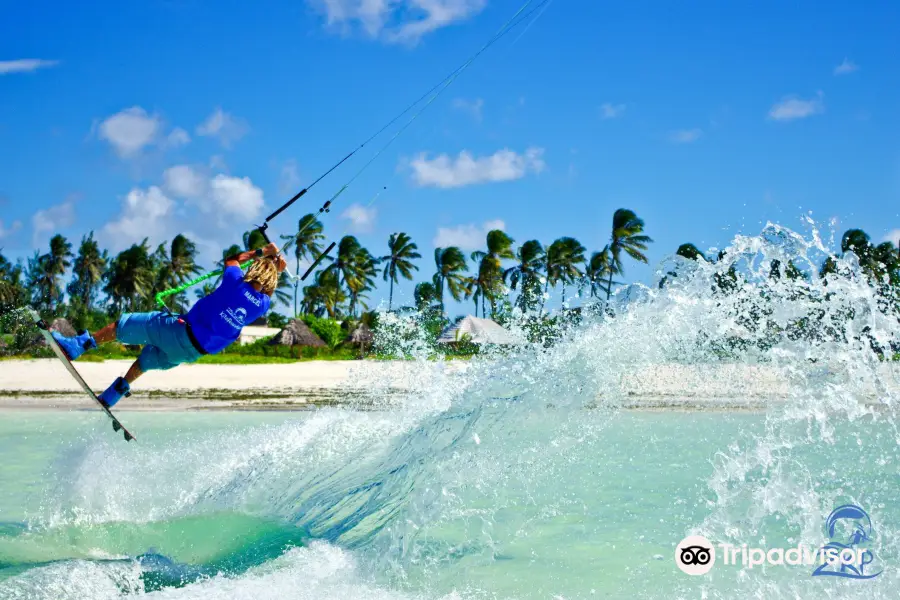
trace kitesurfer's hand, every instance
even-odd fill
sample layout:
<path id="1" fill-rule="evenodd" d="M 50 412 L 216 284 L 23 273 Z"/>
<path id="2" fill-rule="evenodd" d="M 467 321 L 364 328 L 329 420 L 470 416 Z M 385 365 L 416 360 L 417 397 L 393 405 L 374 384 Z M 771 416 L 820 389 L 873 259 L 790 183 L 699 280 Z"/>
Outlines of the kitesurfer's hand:
<path id="1" fill-rule="evenodd" d="M 284 256 L 280 254 L 278 254 L 275 259 L 276 265 L 279 273 L 283 271 L 287 268 L 287 262 Z"/>
<path id="2" fill-rule="evenodd" d="M 274 243 L 270 243 L 263 248 L 263 252 L 265 256 L 276 256 L 279 252 L 278 246 Z"/>

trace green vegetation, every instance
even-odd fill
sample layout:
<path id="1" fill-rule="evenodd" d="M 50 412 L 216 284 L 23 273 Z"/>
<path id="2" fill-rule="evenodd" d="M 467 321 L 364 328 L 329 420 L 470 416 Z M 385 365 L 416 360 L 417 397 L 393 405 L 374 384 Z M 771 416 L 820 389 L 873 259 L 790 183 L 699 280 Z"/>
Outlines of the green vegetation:
<path id="1" fill-rule="evenodd" d="M 317 336 L 323 340 L 331 349 L 337 348 L 346 338 L 346 334 L 343 330 L 340 321 L 323 317 L 318 317 L 314 315 L 304 315 L 303 320 Z"/>
<path id="2" fill-rule="evenodd" d="M 487 232 L 484 249 L 467 255 L 456 246 L 435 249 L 433 271 L 415 285 L 413 306 L 393 306 L 394 287 L 401 279 L 413 280 L 422 265 L 416 264 L 422 257 L 409 235 L 400 231 L 389 236 L 385 255 L 377 257 L 352 236 L 343 236 L 330 256 L 324 258 L 305 286 L 283 274 L 273 302 L 304 321 L 329 347 L 322 349 L 272 347 L 262 342 L 228 349 L 219 356 L 203 358 L 205 362 L 357 357 L 361 348 L 347 343 L 348 334 L 361 322 L 375 330 L 377 322 L 367 303 L 379 277 L 388 284 L 388 311 L 416 319 L 418 327 L 433 342 L 452 321 L 446 313 L 446 300 L 472 301 L 476 316 L 490 317 L 504 325 L 516 311 L 531 339 L 550 343 L 583 310 L 594 310 L 590 305 L 569 310 L 565 302 L 574 288 L 601 306 L 621 283 L 629 260 L 648 263 L 646 251 L 652 240 L 645 232 L 645 222 L 629 209 L 621 208 L 613 213 L 605 247 L 592 253 L 573 237 L 564 236 L 551 241 L 527 240 L 517 246 L 515 239 L 501 229 Z M 185 283 L 206 270 L 198 264 L 196 244 L 183 235 L 153 249 L 145 239 L 112 256 L 101 248 L 90 231 L 75 248 L 63 235 L 52 236 L 47 251 L 13 263 L 0 253 L 0 355 L 50 355 L 48 350 L 35 347 L 34 328 L 17 322 L 9 310 L 26 305 L 34 306 L 48 321 L 63 316 L 77 329 L 97 330 L 125 312 L 155 310 L 154 294 Z M 852 252 L 884 302 L 882 308 L 895 307 L 900 285 L 900 251 L 889 242 L 874 245 L 864 231 L 850 228 L 841 239 L 841 255 Z M 297 262 L 292 271 L 302 275 L 301 265 L 318 257 L 327 239 L 321 222 L 312 212 L 299 219 L 296 232 L 282 237 L 287 255 Z M 827 257 L 818 273 L 804 273 L 793 264 L 771 263 L 771 276 L 802 280 L 840 276 L 838 256 Z M 213 280 L 165 299 L 173 312 L 186 312 L 191 300 L 211 294 L 218 282 Z M 223 266 L 225 257 L 266 245 L 264 237 L 256 230 L 244 233 L 240 243 L 230 246 L 210 270 Z M 722 293 L 734 293 L 741 289 L 741 275 L 734 266 L 715 274 L 715 287 Z M 133 358 L 137 351 L 112 343 L 83 359 Z M 693 243 L 679 245 L 676 254 L 689 260 L 715 262 L 732 257 L 706 257 Z M 546 315 L 545 303 L 552 290 L 559 290 L 566 310 L 555 316 Z M 460 344 L 434 349 L 445 356 L 467 356 L 478 351 L 473 344 Z M 284 329 L 290 318 L 271 310 L 268 325 Z M 679 275 L 670 271 L 659 284 L 663 286 Z M 800 327 L 810 330 L 812 319 Z M 765 318 L 765 309 L 760 309 L 758 319 Z"/>

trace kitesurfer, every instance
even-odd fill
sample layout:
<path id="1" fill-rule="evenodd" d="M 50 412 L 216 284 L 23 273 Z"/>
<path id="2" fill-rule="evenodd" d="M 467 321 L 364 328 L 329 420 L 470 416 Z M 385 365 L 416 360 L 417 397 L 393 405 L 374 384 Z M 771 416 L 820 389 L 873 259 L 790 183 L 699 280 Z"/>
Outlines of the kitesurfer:
<path id="1" fill-rule="evenodd" d="M 180 364 L 195 362 L 201 355 L 218 353 L 237 340 L 243 327 L 264 315 L 268 310 L 281 273 L 286 267 L 286 261 L 275 244 L 271 243 L 265 247 L 226 258 L 221 282 L 214 292 L 197 301 L 184 317 L 161 311 L 142 313 L 125 313 L 117 321 L 106 326 L 92 335 L 85 331 L 73 337 L 65 337 L 56 332 L 51 333 L 70 360 L 75 360 L 87 350 L 97 348 L 97 344 L 115 341 L 125 344 L 144 346 L 139 357 L 123 377 L 118 377 L 98 398 L 108 407 L 114 406 L 123 396 L 130 395 L 130 385 L 146 371 L 170 369 Z M 245 275 L 239 265 L 251 259 L 255 259 Z"/>

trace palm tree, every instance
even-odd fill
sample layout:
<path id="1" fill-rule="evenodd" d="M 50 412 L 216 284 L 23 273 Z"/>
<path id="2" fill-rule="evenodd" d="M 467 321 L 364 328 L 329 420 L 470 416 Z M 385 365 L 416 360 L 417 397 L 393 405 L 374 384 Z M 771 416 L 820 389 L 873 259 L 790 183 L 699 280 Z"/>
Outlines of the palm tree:
<path id="1" fill-rule="evenodd" d="M 154 254 L 157 272 L 156 291 L 160 291 L 181 285 L 203 270 L 196 263 L 197 248 L 196 244 L 183 235 L 179 233 L 172 241 L 168 252 L 162 243 Z M 169 308 L 176 311 L 183 312 L 186 308 L 184 295 L 180 294 L 167 297 L 166 301 Z"/>
<path id="2" fill-rule="evenodd" d="M 548 294 L 550 285 L 554 286 L 558 283 L 562 283 L 563 287 L 562 294 L 562 302 L 565 303 L 565 293 L 566 285 L 574 282 L 582 277 L 584 273 L 577 267 L 585 262 L 584 254 L 586 250 L 583 245 L 574 238 L 570 237 L 563 237 L 554 241 L 547 250 L 546 269 L 545 298 Z"/>
<path id="3" fill-rule="evenodd" d="M 488 232 L 486 241 L 487 245 L 487 252 L 480 251 L 472 252 L 471 259 L 478 264 L 478 275 L 476 279 L 483 305 L 484 298 L 489 300 L 494 315 L 496 299 L 501 290 L 503 281 L 502 259 L 510 259 L 515 258 L 512 248 L 514 240 L 501 230 L 497 229 Z M 482 316 L 484 317 L 484 306 L 482 305 Z"/>
<path id="4" fill-rule="evenodd" d="M 693 243 L 684 243 L 679 246 L 675 254 L 685 258 L 696 261 L 699 259 L 707 260 L 705 256 Z"/>
<path id="5" fill-rule="evenodd" d="M 412 263 L 413 259 L 422 258 L 417 251 L 417 246 L 405 232 L 391 234 L 388 242 L 390 253 L 379 260 L 385 263 L 383 274 L 383 280 L 390 280 L 389 303 L 389 313 L 392 307 L 393 286 L 398 280 L 398 272 L 408 280 L 412 279 L 411 269 L 418 270 L 417 266 Z"/>
<path id="6" fill-rule="evenodd" d="M 50 250 L 48 254 L 41 255 L 36 252 L 33 258 L 29 260 L 27 276 L 28 286 L 33 292 L 33 301 L 38 305 L 52 309 L 55 303 L 61 302 L 63 293 L 59 283 L 59 279 L 71 265 L 70 259 L 73 257 L 71 245 L 64 236 L 57 234 L 50 241 Z"/>
<path id="7" fill-rule="evenodd" d="M 155 279 L 154 264 L 145 238 L 141 244 L 134 244 L 113 258 L 107 271 L 104 276 L 106 283 L 104 289 L 110 300 L 110 313 L 115 314 L 125 311 L 132 312 L 141 307 L 150 305 L 145 299 L 152 291 Z"/>
<path id="8" fill-rule="evenodd" d="M 32 304 L 39 308 L 44 307 L 48 307 L 51 303 L 53 282 L 53 278 L 47 265 L 47 255 L 42 255 L 36 250 L 33 256 L 27 260 L 27 265 L 25 271 L 25 286 L 29 293 L 29 298 Z"/>
<path id="9" fill-rule="evenodd" d="M 287 272 L 285 270 L 279 274 L 278 282 L 273 295 L 273 305 L 279 303 L 286 307 L 290 307 L 292 303 L 292 297 L 291 290 L 294 286 Z"/>
<path id="10" fill-rule="evenodd" d="M 195 289 L 195 295 L 198 300 L 203 298 L 211 294 L 215 291 L 216 287 L 215 283 L 205 282 L 202 286 Z"/>
<path id="11" fill-rule="evenodd" d="M 465 256 L 458 247 L 452 246 L 445 248 L 436 248 L 434 253 L 436 269 L 437 271 L 434 277 L 434 283 L 437 290 L 441 313 L 443 315 L 445 311 L 444 296 L 445 286 L 454 300 L 458 301 L 467 296 L 467 278 L 465 274 L 468 269 Z"/>
<path id="12" fill-rule="evenodd" d="M 7 260 L 1 253 L 0 256 L 0 306 L 9 307 L 18 306 L 24 304 L 27 292 L 22 285 L 21 277 L 23 269 L 20 265 L 14 265 Z"/>
<path id="13" fill-rule="evenodd" d="M 874 265 L 874 274 L 877 280 L 883 284 L 886 276 L 890 285 L 897 285 L 900 281 L 900 254 L 895 250 L 892 242 L 886 241 L 874 247 L 872 251 L 872 258 Z"/>
<path id="14" fill-rule="evenodd" d="M 315 281 L 312 285 L 304 287 L 303 302 L 301 307 L 305 313 L 321 316 L 326 313 L 333 319 L 339 316 L 339 308 L 347 299 L 338 279 L 337 271 L 322 270 L 317 273 Z"/>
<path id="15" fill-rule="evenodd" d="M 602 251 L 593 253 L 587 265 L 585 276 L 586 281 L 590 287 L 590 296 L 599 298 L 601 292 L 608 292 L 609 284 L 606 278 L 615 271 L 612 264 L 608 245 Z"/>
<path id="16" fill-rule="evenodd" d="M 223 251 L 223 259 L 217 265 L 221 267 L 224 263 L 225 259 L 239 254 L 244 251 L 244 247 L 234 244 L 229 247 Z"/>
<path id="17" fill-rule="evenodd" d="M 541 273 L 546 264 L 546 253 L 539 240 L 528 240 L 515 252 L 518 263 L 505 271 L 503 275 L 504 281 L 509 280 L 511 290 L 516 290 L 521 281 L 521 291 L 516 302 L 524 312 L 534 307 L 537 295 L 540 293 Z"/>
<path id="18" fill-rule="evenodd" d="M 636 216 L 634 212 L 628 209 L 620 208 L 614 212 L 610 248 L 612 263 L 616 273 L 624 273 L 624 267 L 622 253 L 623 251 L 635 260 L 646 264 L 648 260 L 644 252 L 647 248 L 647 244 L 653 241 L 649 236 L 643 235 L 644 227 L 644 221 Z M 610 270 L 607 294 L 607 302 L 611 293 L 613 273 Z"/>
<path id="19" fill-rule="evenodd" d="M 488 253 L 480 251 L 476 251 L 471 254 L 472 259 L 477 265 L 478 269 L 475 276 L 467 278 L 466 283 L 466 298 L 472 298 L 475 305 L 475 316 L 478 317 L 479 300 L 481 304 L 481 311 L 482 317 L 485 317 L 485 306 L 484 299 L 490 295 L 490 289 L 493 284 L 490 264 L 484 260 Z"/>
<path id="20" fill-rule="evenodd" d="M 294 255 L 297 262 L 296 269 L 296 277 L 294 281 L 294 315 L 298 315 L 298 292 L 300 284 L 301 268 L 301 262 L 304 258 L 313 262 L 321 252 L 320 241 L 325 239 L 323 232 L 323 226 L 314 213 L 310 213 L 303 216 L 298 222 L 297 233 L 280 236 L 287 241 L 285 248 L 290 244 L 294 244 Z"/>
<path id="21" fill-rule="evenodd" d="M 264 234 L 257 229 L 253 229 L 253 230 L 245 232 L 242 239 L 244 248 L 247 250 L 254 250 L 265 247 L 268 242 L 267 242 Z"/>
<path id="22" fill-rule="evenodd" d="M 71 264 L 70 259 L 74 257 L 72 250 L 72 244 L 63 236 L 57 233 L 50 241 L 50 267 L 53 273 L 57 275 L 62 275 Z"/>
<path id="23" fill-rule="evenodd" d="M 374 279 L 377 275 L 377 268 L 378 260 L 370 254 L 367 249 L 361 248 L 360 252 L 356 255 L 354 269 L 358 275 L 354 278 L 346 281 L 349 292 L 349 313 L 351 317 L 355 317 L 357 313 L 356 308 L 361 305 L 364 309 L 368 309 L 368 304 L 362 301 L 367 297 L 364 292 L 375 289 L 376 285 Z"/>
<path id="24" fill-rule="evenodd" d="M 841 248 L 843 253 L 854 252 L 861 260 L 871 251 L 870 237 L 866 232 L 860 229 L 849 229 L 842 235 Z"/>
<path id="25" fill-rule="evenodd" d="M 71 298 L 76 299 L 87 312 L 93 308 L 93 301 L 100 285 L 109 260 L 108 254 L 106 250 L 101 251 L 98 244 L 94 239 L 94 234 L 92 230 L 89 235 L 82 237 L 78 252 L 73 264 L 73 279 L 68 288 L 68 292 Z"/>
<path id="26" fill-rule="evenodd" d="M 431 308 L 434 302 L 438 300 L 438 294 L 436 286 L 430 282 L 423 282 L 416 285 L 414 289 L 414 298 L 416 309 L 423 312 Z"/>
<path id="27" fill-rule="evenodd" d="M 338 244 L 337 254 L 325 271 L 334 274 L 339 286 L 347 286 L 349 301 L 349 312 L 351 316 L 355 314 L 355 310 L 361 294 L 365 291 L 373 288 L 376 261 L 354 236 L 344 236 Z"/>

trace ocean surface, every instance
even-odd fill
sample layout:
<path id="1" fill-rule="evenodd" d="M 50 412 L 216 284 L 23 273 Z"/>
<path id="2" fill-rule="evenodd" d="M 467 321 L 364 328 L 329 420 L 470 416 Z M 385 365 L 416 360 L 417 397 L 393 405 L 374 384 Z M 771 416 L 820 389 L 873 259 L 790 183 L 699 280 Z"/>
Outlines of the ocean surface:
<path id="1" fill-rule="evenodd" d="M 826 284 L 772 277 L 771 259 L 816 263 L 823 246 L 816 231 L 803 236 L 773 225 L 757 237 L 737 238 L 719 265 L 678 261 L 660 267 L 665 286 L 633 287 L 615 299 L 616 318 L 585 313 L 553 342 L 492 356 L 479 356 L 452 372 L 424 358 L 427 352 L 413 325 L 386 317 L 379 342 L 420 362 L 402 395 L 378 364 L 362 364 L 356 376 L 368 384 L 367 397 L 310 412 L 156 413 L 119 412 L 138 442 L 126 445 L 99 412 L 0 412 L 0 598 L 330 599 L 645 598 L 897 598 L 900 587 L 900 431 L 896 425 L 897 383 L 873 349 L 900 340 L 896 317 L 885 311 L 851 257 L 842 262 L 843 276 Z M 687 365 L 701 374 L 720 364 L 763 366 L 787 383 L 787 394 L 763 411 L 632 411 L 622 382 L 665 364 Z M 676 545 L 688 535 L 703 535 L 713 543 L 768 550 L 846 542 L 866 549 L 865 579 L 813 575 L 819 564 L 726 565 L 722 553 L 705 576 L 687 575 L 675 563 Z M 829 529 L 831 511 L 848 503 L 865 510 Z"/>

